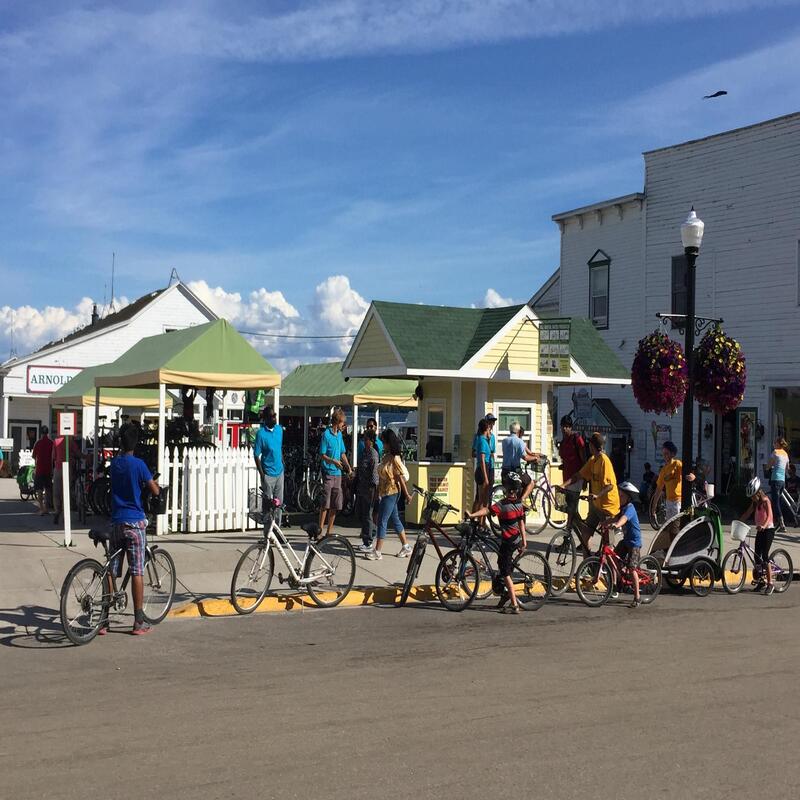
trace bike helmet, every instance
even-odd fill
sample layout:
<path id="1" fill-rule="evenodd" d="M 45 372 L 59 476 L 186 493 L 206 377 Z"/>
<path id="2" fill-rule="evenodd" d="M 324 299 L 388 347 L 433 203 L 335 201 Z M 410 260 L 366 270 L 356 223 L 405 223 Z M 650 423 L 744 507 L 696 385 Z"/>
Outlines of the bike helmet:
<path id="1" fill-rule="evenodd" d="M 761 483 L 760 479 L 756 476 L 749 481 L 746 488 L 746 494 L 748 498 L 752 497 L 759 491 L 761 487 Z"/>
<path id="2" fill-rule="evenodd" d="M 618 489 L 623 491 L 627 494 L 633 498 L 638 498 L 639 492 L 638 488 L 634 484 L 629 481 L 625 481 L 618 485 Z"/>
<path id="3" fill-rule="evenodd" d="M 506 489 L 515 491 L 519 493 L 523 487 L 522 479 L 518 472 L 512 471 L 507 474 L 503 482 Z"/>

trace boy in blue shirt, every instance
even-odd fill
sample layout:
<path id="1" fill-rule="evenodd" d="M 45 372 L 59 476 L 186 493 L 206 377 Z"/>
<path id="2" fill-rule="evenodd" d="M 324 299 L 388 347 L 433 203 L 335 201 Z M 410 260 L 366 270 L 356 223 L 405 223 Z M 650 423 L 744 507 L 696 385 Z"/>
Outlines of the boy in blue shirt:
<path id="1" fill-rule="evenodd" d="M 283 429 L 277 422 L 277 415 L 272 405 L 264 407 L 261 415 L 262 423 L 257 434 L 253 452 L 256 465 L 261 477 L 262 493 L 262 511 L 275 499 L 280 500 L 280 505 L 277 509 L 275 516 L 276 523 L 280 528 L 282 516 L 282 508 L 284 496 L 284 467 L 282 455 Z"/>
<path id="2" fill-rule="evenodd" d="M 634 503 L 638 501 L 639 495 L 638 489 L 628 480 L 618 486 L 620 498 L 620 513 L 611 524 L 612 528 L 623 529 L 623 540 L 616 546 L 615 550 L 630 571 L 634 593 L 634 598 L 629 607 L 636 608 L 641 604 L 637 567 L 639 562 L 642 543 L 641 528 L 636 509 Z"/>

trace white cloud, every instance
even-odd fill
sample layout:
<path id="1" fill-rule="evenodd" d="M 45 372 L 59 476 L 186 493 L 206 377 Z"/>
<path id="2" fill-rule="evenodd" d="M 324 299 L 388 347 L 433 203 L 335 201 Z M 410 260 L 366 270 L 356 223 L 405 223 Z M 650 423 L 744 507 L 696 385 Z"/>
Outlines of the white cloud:
<path id="1" fill-rule="evenodd" d="M 483 299 L 472 307 L 487 308 L 496 308 L 509 306 L 514 304 L 513 298 L 503 296 L 493 288 L 488 288 Z"/>
<path id="2" fill-rule="evenodd" d="M 299 319 L 300 313 L 284 296 L 281 291 L 269 291 L 263 287 L 250 292 L 247 299 L 243 301 L 240 293 L 227 291 L 221 286 L 211 287 L 203 280 L 188 282 L 190 289 L 220 316 L 225 317 L 238 327 L 249 330 L 275 332 L 286 327 L 289 321 Z"/>

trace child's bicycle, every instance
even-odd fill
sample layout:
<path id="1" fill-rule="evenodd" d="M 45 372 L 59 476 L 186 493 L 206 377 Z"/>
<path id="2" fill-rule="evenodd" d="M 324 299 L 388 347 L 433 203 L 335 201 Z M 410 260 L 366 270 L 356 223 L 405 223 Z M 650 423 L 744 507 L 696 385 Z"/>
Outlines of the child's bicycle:
<path id="1" fill-rule="evenodd" d="M 607 602 L 615 590 L 632 590 L 633 585 L 631 569 L 625 564 L 610 544 L 604 544 L 601 549 L 599 555 L 590 556 L 582 561 L 575 574 L 576 593 L 584 604 L 591 607 L 599 607 Z M 635 568 L 639 582 L 639 591 L 642 604 L 648 604 L 654 601 L 660 591 L 662 583 L 662 574 L 659 562 L 652 556 L 645 556 Z"/>
<path id="2" fill-rule="evenodd" d="M 766 567 L 764 560 L 756 554 L 746 541 L 750 532 L 750 527 L 736 520 L 732 525 L 732 537 L 738 544 L 737 548 L 728 552 L 722 563 L 722 578 L 725 591 L 730 594 L 737 594 L 743 587 L 746 579 L 748 558 L 753 567 L 753 572 L 757 575 L 763 575 Z M 778 548 L 769 553 L 769 563 L 771 567 L 774 589 L 775 593 L 783 593 L 788 589 L 793 577 L 793 565 L 790 555 L 786 550 Z"/>

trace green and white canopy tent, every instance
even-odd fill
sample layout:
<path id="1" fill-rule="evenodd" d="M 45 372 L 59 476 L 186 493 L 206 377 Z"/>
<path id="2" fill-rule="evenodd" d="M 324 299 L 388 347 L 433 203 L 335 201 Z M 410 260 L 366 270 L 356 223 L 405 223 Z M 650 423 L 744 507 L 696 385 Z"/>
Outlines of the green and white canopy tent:
<path id="1" fill-rule="evenodd" d="M 281 383 L 280 373 L 223 318 L 205 324 L 142 339 L 125 353 L 94 376 L 96 410 L 103 391 L 122 389 L 153 389 L 158 391 L 159 411 L 158 438 L 158 462 L 160 471 L 164 472 L 166 386 L 210 387 L 224 389 L 243 389 L 272 388 L 278 396 Z"/>
<path id="2" fill-rule="evenodd" d="M 284 407 L 304 408 L 304 450 L 308 447 L 308 409 L 313 408 L 329 409 L 333 406 L 353 406 L 353 465 L 357 465 L 357 437 L 359 406 L 378 407 L 417 408 L 415 393 L 417 381 L 405 379 L 370 378 L 357 377 L 348 379 L 342 374 L 343 361 L 300 365 L 287 376 L 282 383 L 280 396 Z"/>
<path id="3" fill-rule="evenodd" d="M 57 407 L 80 408 L 94 406 L 96 402 L 95 376 L 108 369 L 109 363 L 84 369 L 50 396 L 49 400 L 51 405 Z M 103 388 L 100 393 L 99 401 L 101 405 L 141 409 L 159 408 L 159 397 L 157 389 L 125 388 Z M 167 409 L 173 405 L 173 399 L 168 396 L 166 400 Z"/>

